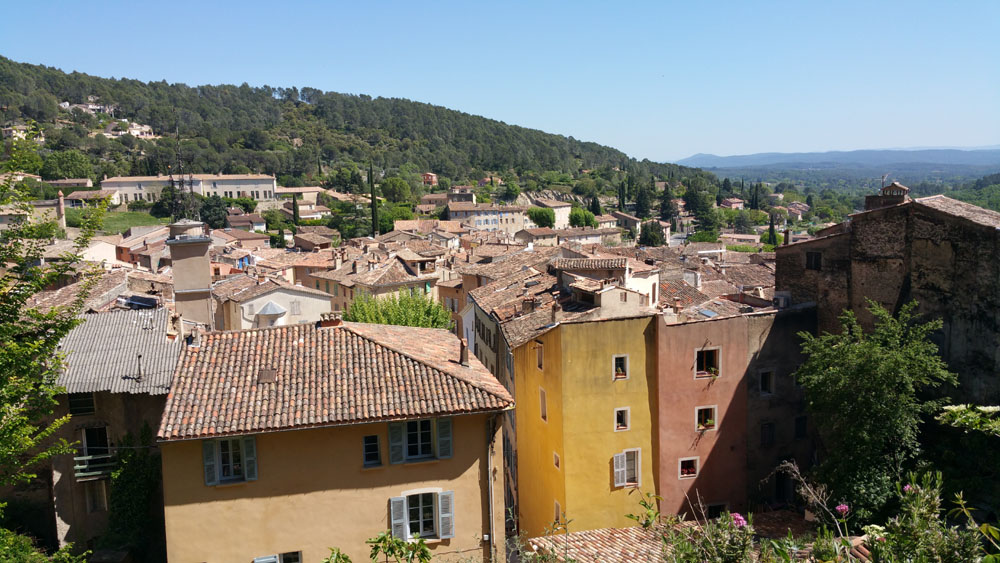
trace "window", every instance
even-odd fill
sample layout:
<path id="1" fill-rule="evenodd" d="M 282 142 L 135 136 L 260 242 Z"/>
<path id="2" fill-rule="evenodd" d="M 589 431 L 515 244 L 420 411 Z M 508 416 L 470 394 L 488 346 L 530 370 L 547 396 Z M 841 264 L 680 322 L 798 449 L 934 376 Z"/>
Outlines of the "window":
<path id="1" fill-rule="evenodd" d="M 621 291 L 620 294 L 620 301 L 623 302 L 627 302 L 627 294 L 625 291 Z"/>
<path id="2" fill-rule="evenodd" d="M 412 461 L 419 461 L 436 458 L 441 459 L 452 457 L 452 424 L 449 418 L 414 420 L 389 424 L 389 451 L 390 463 L 397 464 Z"/>
<path id="3" fill-rule="evenodd" d="M 554 518 L 553 523 L 560 523 L 562 515 L 560 503 L 558 501 L 554 501 Z"/>
<path id="4" fill-rule="evenodd" d="M 807 436 L 807 416 L 797 416 L 795 419 L 795 424 L 794 435 L 795 439 L 805 439 Z"/>
<path id="5" fill-rule="evenodd" d="M 95 405 L 93 393 L 72 393 L 68 395 L 69 411 L 71 415 L 87 415 L 95 413 Z"/>
<path id="6" fill-rule="evenodd" d="M 254 316 L 254 304 L 251 303 L 246 306 L 246 314 L 249 318 Z"/>
<path id="7" fill-rule="evenodd" d="M 716 504 L 711 504 L 707 506 L 707 510 L 706 515 L 708 519 L 714 519 L 722 516 L 724 512 L 728 511 L 728 505 L 725 503 L 720 503 Z"/>
<path id="8" fill-rule="evenodd" d="M 630 415 L 630 407 L 615 409 L 615 425 L 614 427 L 615 431 L 623 431 L 629 429 Z"/>
<path id="9" fill-rule="evenodd" d="M 408 421 L 406 424 L 406 457 L 409 459 L 428 457 L 432 456 L 432 438 L 431 421 L 428 419 L 416 421 Z"/>
<path id="10" fill-rule="evenodd" d="M 694 457 L 692 458 L 683 458 L 679 460 L 679 479 L 693 478 L 697 476 L 698 472 L 699 458 Z"/>
<path id="11" fill-rule="evenodd" d="M 544 348 L 541 342 L 536 341 L 536 357 L 537 367 L 539 370 L 543 370 L 544 360 Z"/>
<path id="12" fill-rule="evenodd" d="M 542 420 L 547 421 L 547 409 L 546 394 L 545 389 L 539 388 L 540 414 Z"/>
<path id="13" fill-rule="evenodd" d="M 300 301 L 296 300 L 295 300 L 291 302 L 291 306 L 292 314 L 295 315 L 300 315 L 301 313 L 301 305 Z"/>
<path id="14" fill-rule="evenodd" d="M 205 483 L 210 486 L 226 483 L 257 480 L 257 460 L 255 437 L 251 436 L 208 440 L 203 441 L 203 463 Z"/>
<path id="15" fill-rule="evenodd" d="M 253 560 L 253 563 L 301 563 L 302 559 L 301 552 L 289 552 L 278 555 L 273 555 L 258 557 Z"/>
<path id="16" fill-rule="evenodd" d="M 634 486 L 639 486 L 641 479 L 641 449 L 629 449 L 614 455 L 613 459 L 614 479 L 614 483 L 616 487 Z"/>
<path id="17" fill-rule="evenodd" d="M 819 252 L 806 252 L 806 269 L 818 271 L 822 269 L 822 254 Z"/>
<path id="18" fill-rule="evenodd" d="M 391 498 L 389 504 L 391 531 L 394 537 L 406 540 L 417 538 L 454 538 L 454 491 L 444 492 L 422 492 Z"/>
<path id="19" fill-rule="evenodd" d="M 716 411 L 716 406 L 709 406 L 707 407 L 700 407 L 696 408 L 696 429 L 699 431 L 712 430 L 716 429 L 717 424 Z"/>
<path id="20" fill-rule="evenodd" d="M 773 445 L 775 440 L 775 426 L 773 422 L 766 422 L 761 424 L 760 431 L 761 436 L 760 437 L 761 447 L 769 447 Z"/>
<path id="21" fill-rule="evenodd" d="M 560 457 L 557 452 L 553 452 L 553 459 L 554 465 L 557 469 L 560 468 Z"/>
<path id="22" fill-rule="evenodd" d="M 613 377 L 615 380 L 624 379 L 628 379 L 629 376 L 628 355 L 617 355 L 613 357 Z"/>
<path id="23" fill-rule="evenodd" d="M 382 465 L 380 449 L 379 436 L 377 435 L 370 435 L 363 438 L 363 460 L 364 466 L 369 467 L 379 466 Z"/>
<path id="24" fill-rule="evenodd" d="M 759 390 L 762 395 L 768 395 L 773 393 L 774 375 L 773 371 L 760 371 L 759 386 Z"/>
<path id="25" fill-rule="evenodd" d="M 713 376 L 718 376 L 720 372 L 719 357 L 719 348 L 705 349 L 696 351 L 696 376 L 700 377 Z"/>

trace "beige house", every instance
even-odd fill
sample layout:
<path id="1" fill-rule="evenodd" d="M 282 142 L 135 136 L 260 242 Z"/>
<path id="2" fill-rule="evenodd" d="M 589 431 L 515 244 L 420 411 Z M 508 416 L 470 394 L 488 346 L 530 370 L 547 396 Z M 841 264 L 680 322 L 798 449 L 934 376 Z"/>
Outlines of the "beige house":
<path id="1" fill-rule="evenodd" d="M 322 315 L 331 312 L 331 303 L 328 294 L 303 286 L 289 284 L 268 278 L 260 279 L 243 275 L 226 278 L 212 285 L 212 294 L 216 302 L 215 317 L 215 329 L 220 330 L 239 330 L 262 327 L 279 326 L 319 321 Z"/>
<path id="2" fill-rule="evenodd" d="M 555 215 L 554 228 L 559 229 L 567 228 L 570 226 L 569 221 L 569 217 L 572 207 L 571 203 L 551 199 L 539 198 L 534 200 L 535 205 L 544 208 L 552 209 Z"/>
<path id="3" fill-rule="evenodd" d="M 331 270 L 311 274 L 314 286 L 332 296 L 333 311 L 347 311 L 355 298 L 365 295 L 380 298 L 396 294 L 406 293 L 429 296 L 432 300 L 438 300 L 437 283 L 439 278 L 435 269 L 435 259 L 422 256 L 411 251 L 398 253 L 382 260 L 373 259 L 365 254 L 355 260 L 336 259 L 339 266 Z"/>
<path id="4" fill-rule="evenodd" d="M 477 204 L 469 202 L 449 202 L 447 206 L 449 220 L 458 221 L 473 229 L 487 231 L 502 231 L 512 235 L 526 227 L 525 208 L 518 206 L 498 206 L 490 204 Z"/>
<path id="5" fill-rule="evenodd" d="M 336 546 L 355 561 L 367 560 L 370 548 L 364 541 L 385 531 L 403 540 L 425 539 L 436 559 L 504 561 L 503 502 L 499 478 L 502 456 L 499 414 L 514 406 L 511 396 L 453 334 L 443 330 L 326 321 L 319 326 L 311 324 L 202 335 L 198 348 L 187 348 L 178 365 L 160 427 L 167 554 L 169 561 L 301 562 L 322 560 Z"/>
<path id="6" fill-rule="evenodd" d="M 206 196 L 218 195 L 222 197 L 237 198 L 251 198 L 257 200 L 273 200 L 276 196 L 277 183 L 273 176 L 257 174 L 190 174 L 174 177 L 176 186 L 183 180 L 185 190 L 190 190 L 199 195 Z M 156 176 L 133 176 L 106 178 L 101 183 L 101 188 L 118 190 L 124 203 L 141 200 L 149 202 L 157 201 L 162 191 L 171 181 L 169 176 L 158 175 Z"/>

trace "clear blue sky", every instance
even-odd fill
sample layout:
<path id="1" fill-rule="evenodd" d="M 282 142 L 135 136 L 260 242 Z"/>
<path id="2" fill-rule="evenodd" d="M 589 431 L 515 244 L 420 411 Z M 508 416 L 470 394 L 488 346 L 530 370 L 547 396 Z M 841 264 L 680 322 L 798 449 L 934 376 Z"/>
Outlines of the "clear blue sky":
<path id="1" fill-rule="evenodd" d="M 1000 2 L 993 0 L 949 2 L 801 1 L 777 2 L 394 2 L 166 1 L 69 3 L 36 1 L 6 4 L 0 54 L 13 59 L 97 75 L 200 84 L 221 83 L 303 87 L 419 100 L 512 123 L 614 146 L 642 159 L 674 160 L 697 153 L 733 154 L 927 146 L 1000 145 Z"/>

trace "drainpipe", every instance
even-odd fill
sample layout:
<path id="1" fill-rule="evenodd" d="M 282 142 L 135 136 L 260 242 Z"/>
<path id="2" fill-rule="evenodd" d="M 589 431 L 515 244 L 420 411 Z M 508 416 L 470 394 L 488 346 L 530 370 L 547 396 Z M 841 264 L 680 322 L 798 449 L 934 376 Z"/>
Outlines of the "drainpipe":
<path id="1" fill-rule="evenodd" d="M 488 545 L 490 561 L 495 563 L 495 541 L 494 512 L 495 508 L 494 497 L 493 472 L 493 457 L 495 449 L 496 424 L 500 415 L 491 416 L 488 425 L 487 464 L 487 476 L 489 513 L 489 536 Z"/>

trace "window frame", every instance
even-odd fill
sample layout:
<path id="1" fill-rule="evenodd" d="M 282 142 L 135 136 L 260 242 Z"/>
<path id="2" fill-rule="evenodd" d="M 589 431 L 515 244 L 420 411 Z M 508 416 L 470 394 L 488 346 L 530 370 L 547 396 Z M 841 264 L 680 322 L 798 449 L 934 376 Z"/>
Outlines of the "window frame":
<path id="1" fill-rule="evenodd" d="M 620 407 L 614 409 L 613 428 L 615 432 L 621 432 L 631 430 L 631 420 L 630 407 Z M 618 413 L 625 413 L 625 422 L 624 426 L 619 425 L 618 420 Z"/>
<path id="2" fill-rule="evenodd" d="M 776 442 L 776 424 L 772 421 L 765 421 L 760 424 L 759 430 L 760 432 L 760 448 L 769 448 L 774 446 Z M 769 434 L 765 434 L 765 429 L 769 429 Z M 765 435 L 769 436 L 767 440 L 765 440 Z"/>
<path id="3" fill-rule="evenodd" d="M 435 426 L 434 419 L 428 418 L 412 420 L 404 421 L 403 434 L 403 438 L 404 460 L 408 462 L 435 459 Z M 410 455 L 410 424 L 418 424 L 417 435 L 423 434 L 424 430 L 419 428 L 420 423 L 426 423 L 429 427 L 430 438 L 426 446 L 430 453 L 419 453 L 416 455 Z M 418 438 L 417 447 L 421 450 L 423 445 L 422 440 Z"/>
<path id="4" fill-rule="evenodd" d="M 695 379 L 704 379 L 717 377 L 721 376 L 722 370 L 722 365 L 721 346 L 707 346 L 709 347 L 696 348 L 693 369 Z M 698 371 L 698 355 L 706 352 L 715 352 L 715 357 L 716 371 L 714 374 L 710 371 L 712 368 L 707 371 Z"/>
<path id="5" fill-rule="evenodd" d="M 536 348 L 536 361 L 537 369 L 544 371 L 544 345 L 541 341 L 535 340 Z"/>
<path id="6" fill-rule="evenodd" d="M 775 370 L 769 368 L 767 369 L 762 369 L 758 371 L 758 390 L 761 396 L 775 395 Z M 768 388 L 766 391 L 764 388 L 765 375 L 768 375 Z"/>
<path id="7" fill-rule="evenodd" d="M 408 538 L 418 537 L 422 539 L 435 539 L 439 536 L 438 513 L 438 494 L 433 492 L 419 492 L 405 495 L 406 507 L 406 533 Z M 430 522 L 431 528 L 429 534 L 425 534 L 424 525 L 428 519 L 423 517 L 422 512 L 425 507 L 424 504 L 425 496 L 431 500 L 429 506 L 431 513 Z M 411 501 L 415 497 L 418 501 L 417 508 L 417 520 L 419 531 L 415 532 L 412 531 L 413 522 L 411 514 L 412 508 Z"/>
<path id="8" fill-rule="evenodd" d="M 717 431 L 719 425 L 718 414 L 718 405 L 702 405 L 695 407 L 695 428 L 697 432 Z M 710 410 L 711 414 L 712 425 L 703 427 L 700 421 L 700 417 L 701 411 Z"/>
<path id="9" fill-rule="evenodd" d="M 373 434 L 369 435 L 364 435 L 362 441 L 362 453 L 363 467 L 368 468 L 381 467 L 383 464 L 382 460 L 381 441 L 381 436 L 378 434 Z M 368 460 L 368 438 L 375 438 L 375 454 L 377 459 L 373 461 Z"/>
<path id="10" fill-rule="evenodd" d="M 220 484 L 239 482 L 246 481 L 245 473 L 246 465 L 242 437 L 226 437 L 215 439 L 216 466 L 217 480 Z M 236 444 L 239 451 L 239 476 L 232 475 L 227 477 L 222 474 L 224 470 L 222 456 L 223 456 L 222 447 L 222 443 Z M 230 451 L 230 466 L 234 465 L 232 462 L 232 451 Z"/>
<path id="11" fill-rule="evenodd" d="M 822 271 L 822 252 L 816 251 L 807 251 L 805 254 L 805 269 L 813 271 Z"/>
<path id="12" fill-rule="evenodd" d="M 556 469 L 561 469 L 561 459 L 558 453 L 554 451 L 553 454 L 553 462 Z"/>
<path id="13" fill-rule="evenodd" d="M 547 396 L 544 388 L 539 385 L 539 396 L 540 416 L 543 421 L 548 422 L 547 401 Z"/>
<path id="14" fill-rule="evenodd" d="M 630 361 L 629 354 L 616 354 L 612 356 L 612 364 L 611 369 L 613 381 L 630 380 Z M 619 359 L 624 359 L 624 375 L 619 377 L 617 370 L 617 363 Z"/>
<path id="15" fill-rule="evenodd" d="M 700 456 L 694 456 L 692 457 L 678 458 L 678 479 L 696 479 L 700 473 Z M 693 462 L 694 466 L 694 473 L 686 475 L 682 474 L 685 462 Z"/>
<path id="16" fill-rule="evenodd" d="M 68 411 L 71 416 L 86 416 L 96 414 L 96 395 L 92 392 L 85 392 L 83 393 L 67 393 L 67 399 Z M 86 409 L 82 412 L 74 412 L 74 396 L 76 397 L 78 404 L 80 399 L 89 398 L 89 410 Z M 75 408 L 79 411 L 79 410 L 79 405 Z"/>

